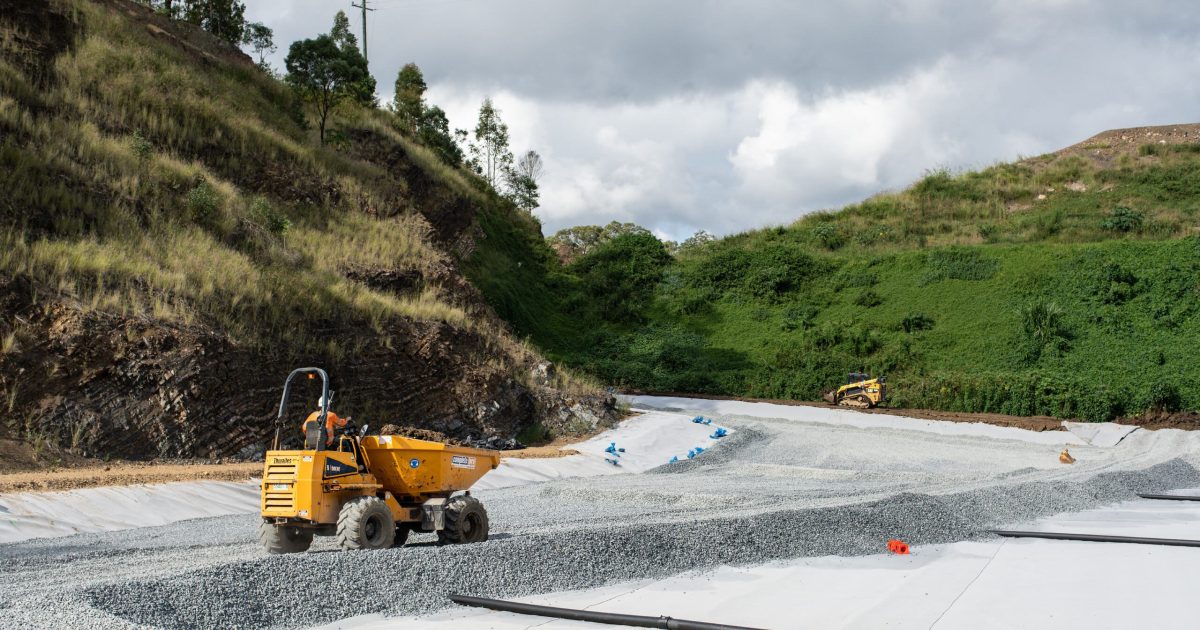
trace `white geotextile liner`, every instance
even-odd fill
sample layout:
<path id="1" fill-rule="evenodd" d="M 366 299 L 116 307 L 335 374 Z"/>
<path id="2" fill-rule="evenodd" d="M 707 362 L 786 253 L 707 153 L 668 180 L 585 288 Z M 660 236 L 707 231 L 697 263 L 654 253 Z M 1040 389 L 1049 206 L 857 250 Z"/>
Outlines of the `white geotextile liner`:
<path id="1" fill-rule="evenodd" d="M 1032 431 L 1015 427 L 1005 427 L 987 424 L 930 420 L 883 414 L 869 414 L 840 408 L 724 400 L 697 399 L 659 396 L 622 396 L 635 408 L 666 410 L 680 410 L 708 414 L 785 419 L 812 423 L 831 424 L 861 428 L 896 429 L 931 433 L 948 436 L 971 436 L 1054 445 L 1066 445 L 1087 444 L 1086 440 L 1068 431 Z"/>
<path id="2" fill-rule="evenodd" d="M 161 525 L 187 519 L 253 512 L 259 509 L 259 485 L 257 481 L 241 482 L 202 481 L 90 488 L 55 492 L 0 494 L 0 544 L 35 538 L 64 536 L 78 533 L 106 531 Z"/>
<path id="3" fill-rule="evenodd" d="M 581 443 L 564 447 L 578 451 L 580 454 L 557 458 L 535 459 L 504 459 L 499 467 L 486 475 L 473 487 L 481 490 L 508 487 L 565 478 L 642 472 L 667 463 L 674 457 L 685 460 L 689 451 L 698 446 L 706 450 L 725 438 L 715 439 L 710 437 L 718 427 L 725 428 L 731 436 L 734 431 L 714 418 L 712 425 L 692 423 L 692 417 L 674 413 L 648 412 L 622 423 L 617 427 Z M 614 443 L 616 447 L 627 449 L 618 457 L 604 451 Z M 617 461 L 617 466 L 606 460 Z"/>
<path id="4" fill-rule="evenodd" d="M 661 580 L 641 580 L 592 589 L 518 598 L 521 602 L 569 608 L 675 618 L 776 629 L 799 628 L 1000 629 L 1195 628 L 1194 588 L 1200 575 L 1200 549 L 1043 540 L 998 540 L 916 548 L 910 556 L 885 555 L 808 558 L 749 567 L 721 567 L 712 571 L 686 573 Z M 1059 515 L 1013 528 L 1155 537 L 1200 538 L 1200 504 L 1138 500 L 1091 511 Z M 474 609 L 452 608 L 431 616 L 386 618 L 375 614 L 340 621 L 320 629 L 377 630 L 421 627 L 430 630 L 452 630 L 465 627 L 516 630 L 587 629 L 594 625 Z"/>
<path id="5" fill-rule="evenodd" d="M 1073 431 L 1038 432 L 989 425 L 922 420 L 877 414 L 864 414 L 841 409 L 681 398 L 634 396 L 625 398 L 638 407 L 688 410 L 685 414 L 651 410 L 583 443 L 570 446 L 581 454 L 549 459 L 504 459 L 499 469 L 490 472 L 474 486 L 481 490 L 518 486 L 564 478 L 639 473 L 666 463 L 674 456 L 684 461 L 689 450 L 698 446 L 707 449 L 718 446 L 710 436 L 718 427 L 730 428 L 720 420 L 725 415 L 788 419 L 818 424 L 924 432 L 948 436 L 965 436 L 1001 440 L 1016 440 L 1057 447 L 1068 445 L 1114 446 L 1136 428 L 1122 425 L 1083 425 Z M 192 518 L 254 512 L 259 509 L 258 482 L 183 482 L 168 484 L 91 488 L 62 492 L 0 494 L 0 543 L 85 532 L 108 531 L 164 524 Z M 603 451 L 612 442 L 627 449 L 618 459 Z M 698 412 L 714 419 L 711 425 L 694 424 L 690 420 Z M 1155 448 L 1179 448 L 1169 440 L 1149 440 Z M 619 467 L 606 462 L 605 458 L 620 461 Z"/>
<path id="6" fill-rule="evenodd" d="M 199 481 L 112 487 L 87 488 L 60 492 L 34 492 L 0 495 L 0 544 L 28 539 L 161 525 L 193 518 L 257 512 L 259 508 L 259 481 L 233 482 Z M 694 447 L 710 448 L 718 441 L 709 437 L 719 425 L 715 422 L 710 426 L 691 423 L 691 417 L 668 413 L 650 412 L 633 418 L 585 442 L 570 446 L 581 454 L 559 458 L 537 459 L 504 459 L 499 468 L 490 472 L 473 487 L 480 490 L 515 486 L 566 478 L 641 472 L 666 463 L 674 456 L 685 459 L 688 451 Z M 613 442 L 627 450 L 618 457 L 603 451 Z M 620 463 L 613 466 L 606 458 Z"/>
<path id="7" fill-rule="evenodd" d="M 1116 445 L 1128 435 L 1139 428 L 1138 426 L 1112 423 L 1063 422 L 1064 428 L 1083 439 L 1090 445 L 1104 447 L 1111 447 Z"/>

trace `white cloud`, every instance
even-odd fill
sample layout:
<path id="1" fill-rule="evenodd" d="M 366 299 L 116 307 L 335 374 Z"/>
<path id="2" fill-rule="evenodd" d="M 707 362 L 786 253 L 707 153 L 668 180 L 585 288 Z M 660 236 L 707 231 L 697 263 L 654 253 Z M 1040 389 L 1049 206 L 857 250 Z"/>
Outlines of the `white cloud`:
<path id="1" fill-rule="evenodd" d="M 831 0 L 819 2 L 696 3 L 686 0 L 595 5 L 547 0 L 467 2 L 382 5 L 373 18 L 371 64 L 385 98 L 401 63 L 417 60 L 431 86 L 428 99 L 445 109 L 454 127 L 471 128 L 482 97 L 492 95 L 510 128 L 514 153 L 535 148 L 545 160 L 541 216 L 548 232 L 572 225 L 633 221 L 678 240 L 701 228 L 719 235 L 793 220 L 804 213 L 854 202 L 881 190 L 904 187 L 928 169 L 976 167 L 1059 148 L 1107 128 L 1195 121 L 1200 83 L 1191 80 L 1200 64 L 1200 11 L 1191 0 L 1143 0 L 1135 10 L 1117 0 L 989 0 L 972 4 L 947 0 Z M 327 31 L 335 8 L 317 0 L 262 0 L 247 11 L 276 29 L 281 49 L 274 60 L 279 67 L 289 41 Z"/>

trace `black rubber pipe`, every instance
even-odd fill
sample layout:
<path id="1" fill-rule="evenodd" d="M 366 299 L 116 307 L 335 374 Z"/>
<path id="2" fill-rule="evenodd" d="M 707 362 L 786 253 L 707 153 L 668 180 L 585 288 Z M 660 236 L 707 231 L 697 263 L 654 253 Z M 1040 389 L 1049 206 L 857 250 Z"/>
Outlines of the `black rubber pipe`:
<path id="1" fill-rule="evenodd" d="M 601 612 L 544 606 L 501 600 L 452 594 L 450 600 L 461 605 L 515 613 L 607 624 L 674 630 L 758 630 L 753 628 L 678 619 L 664 616 L 655 617 Z"/>
<path id="2" fill-rule="evenodd" d="M 1156 494 L 1138 494 L 1139 498 L 1161 500 L 1186 501 L 1200 501 L 1200 496 L 1178 495 Z"/>
<path id="3" fill-rule="evenodd" d="M 1037 538 L 1061 540 L 1139 544 L 1184 547 L 1200 547 L 1200 540 L 1169 539 L 1157 538 L 1103 535 L 1048 532 L 992 530 L 992 533 L 1005 537 L 1020 538 Z"/>

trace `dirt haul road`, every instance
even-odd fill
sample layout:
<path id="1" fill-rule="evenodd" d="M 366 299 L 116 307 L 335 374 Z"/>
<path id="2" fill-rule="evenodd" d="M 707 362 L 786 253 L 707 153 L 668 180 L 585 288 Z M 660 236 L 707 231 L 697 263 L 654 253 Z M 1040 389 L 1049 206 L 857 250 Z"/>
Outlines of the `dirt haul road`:
<path id="1" fill-rule="evenodd" d="M 447 607 L 448 592 L 507 597 L 580 588 L 728 564 L 754 564 L 781 558 L 879 553 L 887 539 L 899 537 L 916 546 L 988 537 L 985 530 L 1064 511 L 1075 511 L 1130 498 L 1137 492 L 1200 486 L 1196 454 L 1200 435 L 1182 431 L 1135 431 L 1107 446 L 1089 445 L 1088 438 L 1107 444 L 1102 432 L 1033 432 L 1010 428 L 889 418 L 843 411 L 763 406 L 717 414 L 721 424 L 735 429 L 732 436 L 702 455 L 641 474 L 566 480 L 476 492 L 491 512 L 492 540 L 476 545 L 436 547 L 429 536 L 414 536 L 404 548 L 371 552 L 335 552 L 331 539 L 323 539 L 307 554 L 267 557 L 254 541 L 255 515 L 189 520 L 165 526 L 0 545 L 0 627 L 127 628 L 305 627 L 367 613 L 419 614 Z M 712 414 L 716 402 L 642 399 L 634 402 L 681 409 L 677 422 L 690 423 L 690 406 Z M 1067 443 L 1079 463 L 1064 467 L 1056 456 Z"/>

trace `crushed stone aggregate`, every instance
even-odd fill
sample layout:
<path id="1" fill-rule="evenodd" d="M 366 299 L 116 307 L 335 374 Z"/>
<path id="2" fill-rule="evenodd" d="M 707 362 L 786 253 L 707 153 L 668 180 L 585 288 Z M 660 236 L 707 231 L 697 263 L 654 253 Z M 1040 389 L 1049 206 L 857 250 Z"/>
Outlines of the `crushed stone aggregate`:
<path id="1" fill-rule="evenodd" d="M 721 417 L 736 432 L 695 459 L 679 461 L 642 474 L 564 480 L 474 493 L 488 507 L 493 534 L 486 544 L 438 547 L 432 535 L 414 535 L 404 548 L 364 552 L 339 552 L 332 538 L 318 538 L 309 554 L 266 556 L 255 541 L 256 515 L 196 519 L 165 526 L 0 545 L 0 628 L 301 628 L 362 614 L 414 615 L 446 608 L 449 592 L 501 598 L 599 586 L 618 581 L 661 577 L 724 565 L 750 565 L 784 558 L 882 553 L 887 538 L 902 538 L 915 547 L 988 537 L 988 529 L 1134 498 L 1136 493 L 1200 486 L 1191 436 L 1183 432 L 1135 433 L 1118 449 L 1072 447 L 1080 464 L 1059 467 L 1055 448 L 1017 441 L 845 427 L 756 418 Z"/>

